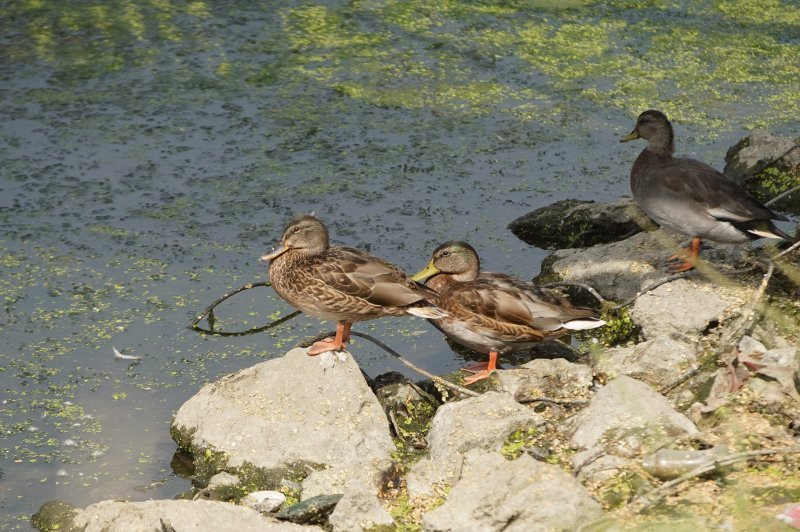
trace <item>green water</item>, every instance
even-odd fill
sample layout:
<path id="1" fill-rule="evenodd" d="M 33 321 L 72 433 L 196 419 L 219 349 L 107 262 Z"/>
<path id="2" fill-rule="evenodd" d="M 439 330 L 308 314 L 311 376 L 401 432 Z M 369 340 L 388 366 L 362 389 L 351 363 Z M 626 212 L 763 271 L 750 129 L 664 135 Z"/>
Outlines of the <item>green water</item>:
<path id="1" fill-rule="evenodd" d="M 725 150 L 754 127 L 796 136 L 800 113 L 800 6 L 789 1 L 473 2 L 169 2 L 165 1 L 0 1 L 0 291 L 4 303 L 0 321 L 0 527 L 28 529 L 28 518 L 46 499 L 59 498 L 78 506 L 113 497 L 140 500 L 172 496 L 190 487 L 169 468 L 174 446 L 167 432 L 173 412 L 205 382 L 274 356 L 331 325 L 301 317 L 271 332 L 240 338 L 206 338 L 184 328 L 198 311 L 227 290 L 266 277 L 258 258 L 278 238 L 283 221 L 295 213 L 313 211 L 329 224 L 335 243 L 365 247 L 413 272 L 424 266 L 437 243 L 458 237 L 476 246 L 486 267 L 531 278 L 545 254 L 516 240 L 504 226 L 519 215 L 563 197 L 608 200 L 627 194 L 627 171 L 641 146 L 618 145 L 640 111 L 656 106 L 675 120 L 679 152 L 721 167 Z M 361 324 L 357 328 L 379 336 L 417 364 L 438 373 L 456 370 L 462 361 L 423 320 L 398 318 Z M 291 310 L 263 287 L 229 301 L 216 313 L 222 327 L 236 330 L 259 325 Z M 352 348 L 363 369 L 372 376 L 403 367 L 362 340 Z M 113 348 L 143 358 L 137 362 L 114 360 Z"/>

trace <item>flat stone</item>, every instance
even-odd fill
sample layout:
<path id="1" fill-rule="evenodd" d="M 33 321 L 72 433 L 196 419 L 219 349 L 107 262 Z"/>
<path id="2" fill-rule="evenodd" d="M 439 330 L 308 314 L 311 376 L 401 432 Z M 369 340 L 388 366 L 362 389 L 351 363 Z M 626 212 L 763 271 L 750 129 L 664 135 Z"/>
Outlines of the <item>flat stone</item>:
<path id="1" fill-rule="evenodd" d="M 333 528 L 334 532 L 362 531 L 372 529 L 378 526 L 389 526 L 394 524 L 394 520 L 388 512 L 381 504 L 373 487 L 363 482 L 351 482 L 343 496 L 330 516 L 329 521 Z"/>
<path id="2" fill-rule="evenodd" d="M 497 392 L 486 392 L 480 396 L 446 404 L 440 407 L 435 415 L 428 435 L 429 447 L 429 458 L 421 460 L 413 465 L 407 476 L 407 487 L 410 497 L 429 496 L 434 493 L 437 485 L 448 484 L 456 478 L 463 459 L 463 453 L 473 449 L 492 451 L 500 450 L 510 434 L 519 429 L 539 426 L 545 423 L 544 418 L 529 408 L 518 403 L 508 394 Z"/>
<path id="3" fill-rule="evenodd" d="M 597 374 L 603 375 L 608 379 L 613 379 L 622 375 L 628 375 L 658 388 L 678 378 L 697 364 L 697 347 L 694 341 L 680 334 L 671 333 L 628 347 L 616 347 L 605 350 L 592 356 L 592 364 Z"/>
<path id="4" fill-rule="evenodd" d="M 616 301 L 623 301 L 633 297 L 644 288 L 669 276 L 666 270 L 666 259 L 680 249 L 688 238 L 660 229 L 656 231 L 639 233 L 619 242 L 594 246 L 586 249 L 561 249 L 548 256 L 542 263 L 542 271 L 535 281 L 543 283 L 560 280 L 586 283 L 595 288 L 604 298 Z M 705 241 L 701 258 L 712 263 L 724 263 L 727 258 L 730 247 Z M 738 246 L 742 251 L 746 246 Z"/>
<path id="5" fill-rule="evenodd" d="M 514 235 L 529 244 L 545 249 L 560 249 L 592 246 L 596 244 L 615 241 L 638 230 L 639 226 L 631 214 L 637 211 L 644 216 L 631 198 L 612 203 L 601 203 L 571 199 L 561 200 L 528 213 L 512 221 L 508 226 Z"/>
<path id="6" fill-rule="evenodd" d="M 331 495 L 322 495 L 310 498 L 288 507 L 282 509 L 274 516 L 278 519 L 288 521 L 292 523 L 308 525 L 327 525 L 329 517 L 342 497 L 342 494 L 335 494 Z"/>
<path id="7" fill-rule="evenodd" d="M 497 371 L 499 390 L 513 396 L 516 401 L 520 401 L 537 397 L 546 397 L 560 399 L 584 399 L 589 396 L 593 378 L 591 367 L 581 364 L 576 364 L 563 359 L 534 359 L 515 369 Z"/>
<path id="8" fill-rule="evenodd" d="M 321 357 L 309 357 L 304 349 L 293 349 L 284 356 L 249 367 L 205 386 L 179 409 L 173 422 L 172 433 L 181 446 L 192 450 L 202 459 L 207 449 L 226 460 L 220 467 L 232 471 L 246 464 L 265 470 L 279 470 L 310 463 L 314 468 L 358 466 L 362 468 L 372 468 L 388 459 L 394 448 L 387 420 L 380 405 L 365 380 L 358 366 L 348 352 L 335 358 L 333 366 L 321 364 Z M 269 489 L 277 489 L 277 479 L 274 486 L 263 486 Z"/>
<path id="9" fill-rule="evenodd" d="M 698 433 L 697 427 L 687 417 L 673 409 L 666 398 L 656 392 L 647 384 L 626 376 L 622 376 L 610 382 L 596 393 L 587 407 L 567 422 L 570 429 L 572 446 L 579 450 L 604 450 L 609 454 L 625 457 L 630 457 L 647 452 L 652 452 L 680 436 Z"/>
<path id="10" fill-rule="evenodd" d="M 79 512 L 74 519 L 74 527 L 85 532 L 134 532 L 164 530 L 167 526 L 177 531 L 188 530 L 234 530 L 241 532 L 273 531 L 278 532 L 309 531 L 320 530 L 316 527 L 307 527 L 277 521 L 247 507 L 216 501 L 158 500 L 139 502 L 125 502 L 108 500 L 94 504 Z"/>
<path id="11" fill-rule="evenodd" d="M 733 315 L 737 315 L 748 300 L 747 295 L 753 292 L 734 286 L 723 285 L 696 278 L 677 280 L 663 285 L 638 297 L 631 310 L 631 318 L 641 329 L 642 336 L 646 339 L 652 339 L 676 333 L 687 335 L 701 335 L 714 323 L 719 324 Z"/>
<path id="12" fill-rule="evenodd" d="M 372 486 L 376 492 L 382 475 L 392 464 L 391 460 L 385 460 L 374 464 L 375 467 L 363 467 L 359 465 L 331 467 L 312 472 L 302 481 L 302 488 L 301 501 L 321 495 L 346 493 L 351 482 Z"/>
<path id="13" fill-rule="evenodd" d="M 261 513 L 269 513 L 280 507 L 286 500 L 286 496 L 278 491 L 265 490 L 249 493 L 238 502 L 242 505 L 253 509 Z"/>
<path id="14" fill-rule="evenodd" d="M 581 484 L 558 467 L 540 462 L 525 454 L 513 461 L 507 460 L 497 453 L 480 450 L 472 450 L 466 454 L 462 476 L 450 491 L 444 504 L 423 516 L 423 529 L 429 531 L 485 531 L 526 532 L 560 530 L 575 530 L 583 524 L 602 516 L 602 509 Z"/>

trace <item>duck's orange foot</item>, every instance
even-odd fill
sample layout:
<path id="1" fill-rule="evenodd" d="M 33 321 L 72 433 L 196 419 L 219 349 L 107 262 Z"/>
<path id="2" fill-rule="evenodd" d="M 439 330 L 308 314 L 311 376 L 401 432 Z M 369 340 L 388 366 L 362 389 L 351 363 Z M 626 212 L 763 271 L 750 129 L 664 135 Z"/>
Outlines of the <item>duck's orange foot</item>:
<path id="1" fill-rule="evenodd" d="M 339 351 L 345 348 L 343 342 L 337 342 L 335 338 L 330 337 L 323 340 L 316 342 L 310 346 L 307 352 L 308 356 L 315 356 L 330 351 Z"/>
<path id="2" fill-rule="evenodd" d="M 467 386 L 481 380 L 486 379 L 491 375 L 493 371 L 485 370 L 477 371 L 472 375 L 464 380 L 464 385 Z"/>
<path id="3" fill-rule="evenodd" d="M 700 249 L 700 238 L 693 238 L 690 247 L 681 250 L 667 259 L 668 265 L 667 271 L 670 273 L 680 273 L 694 268 L 697 261 Z"/>
<path id="4" fill-rule="evenodd" d="M 488 370 L 489 364 L 488 362 L 478 362 L 462 367 L 461 370 L 471 373 L 477 373 Z"/>

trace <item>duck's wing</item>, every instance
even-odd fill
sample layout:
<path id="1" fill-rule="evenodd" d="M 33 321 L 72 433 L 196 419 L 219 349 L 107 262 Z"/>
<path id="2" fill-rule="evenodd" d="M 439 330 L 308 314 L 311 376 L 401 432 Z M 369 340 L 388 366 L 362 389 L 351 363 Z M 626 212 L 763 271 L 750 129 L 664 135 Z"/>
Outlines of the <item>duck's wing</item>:
<path id="1" fill-rule="evenodd" d="M 585 325 L 597 322 L 597 326 L 602 325 L 593 310 L 573 306 L 565 299 L 551 292 L 540 289 L 504 274 L 490 273 L 483 273 L 477 280 L 466 283 L 461 283 L 447 294 L 447 302 L 443 305 L 449 310 L 454 302 L 464 309 L 476 314 L 492 319 L 501 324 L 522 325 L 548 334 L 563 328 L 590 328 L 576 323 L 574 327 L 568 327 L 569 322 L 576 320 L 586 321 Z"/>
<path id="2" fill-rule="evenodd" d="M 729 179 L 712 167 L 698 160 L 683 158 L 674 158 L 667 161 L 661 161 L 646 169 L 641 186 L 641 195 L 645 202 L 674 202 L 676 211 L 686 208 L 702 211 L 708 215 L 719 220 L 737 223 L 759 220 L 785 220 L 785 217 L 773 211 L 748 194 L 740 185 Z"/>
<path id="3" fill-rule="evenodd" d="M 360 298 L 372 304 L 387 307 L 403 307 L 423 300 L 434 299 L 437 293 L 411 280 L 402 269 L 384 260 L 357 249 L 342 247 L 331 247 L 310 266 L 317 277 L 328 289 L 338 291 L 354 297 Z"/>

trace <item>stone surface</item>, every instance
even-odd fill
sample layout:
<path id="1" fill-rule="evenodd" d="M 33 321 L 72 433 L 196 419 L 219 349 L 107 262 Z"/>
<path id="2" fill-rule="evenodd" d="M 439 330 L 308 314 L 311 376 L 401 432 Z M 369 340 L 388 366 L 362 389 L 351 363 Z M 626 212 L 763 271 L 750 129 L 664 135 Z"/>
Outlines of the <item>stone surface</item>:
<path id="1" fill-rule="evenodd" d="M 595 450 L 602 449 L 608 453 L 623 457 L 630 457 L 641 453 L 654 451 L 677 437 L 698 432 L 694 424 L 685 416 L 674 410 L 666 398 L 659 394 L 646 384 L 629 377 L 622 376 L 607 384 L 596 393 L 587 407 L 568 421 L 571 434 L 571 445 L 578 450 Z"/>
<path id="2" fill-rule="evenodd" d="M 373 467 L 363 467 L 357 464 L 352 466 L 337 466 L 314 471 L 303 480 L 301 498 L 303 500 L 322 495 L 345 493 L 350 483 L 355 482 L 372 486 L 377 491 L 382 473 L 392 465 L 390 459 L 379 462 L 375 462 Z"/>
<path id="3" fill-rule="evenodd" d="M 800 165 L 800 148 L 791 149 L 797 145 L 793 138 L 781 137 L 762 131 L 754 131 L 730 148 L 727 152 L 725 157 L 726 165 L 723 172 L 729 178 L 740 183 L 760 172 L 768 165 L 772 164 L 780 158 L 784 157 L 783 166 Z"/>
<path id="4" fill-rule="evenodd" d="M 181 446 L 191 449 L 202 458 L 207 449 L 224 458 L 226 463 L 218 467 L 232 470 L 246 464 L 265 470 L 279 469 L 298 464 L 311 464 L 318 468 L 356 466 L 370 468 L 387 459 L 394 447 L 385 415 L 352 356 L 348 354 L 326 370 L 320 363 L 319 357 L 309 357 L 304 349 L 293 349 L 283 357 L 267 361 L 239 371 L 204 387 L 178 410 L 173 423 L 173 435 Z M 277 485 L 263 488 L 275 489 Z"/>
<path id="5" fill-rule="evenodd" d="M 372 486 L 362 482 L 351 482 L 343 496 L 330 516 L 329 521 L 335 532 L 361 531 L 368 530 L 381 525 L 388 526 L 394 523 L 391 516 L 381 504 Z"/>
<path id="6" fill-rule="evenodd" d="M 508 226 L 514 235 L 529 244 L 545 249 L 557 249 L 586 247 L 601 243 L 613 242 L 638 230 L 639 226 L 630 213 L 638 211 L 644 217 L 632 199 L 623 199 L 618 202 L 605 204 L 571 199 L 566 199 L 532 211 L 512 221 Z"/>
<path id="7" fill-rule="evenodd" d="M 453 487 L 444 504 L 423 516 L 423 529 L 430 531 L 491 531 L 522 532 L 561 530 L 575 530 L 582 524 L 597 518 L 602 514 L 601 507 L 576 480 L 556 466 L 537 461 L 525 454 L 512 461 L 507 460 L 497 453 L 475 450 L 466 454 L 462 476 Z"/>
<path id="8" fill-rule="evenodd" d="M 697 355 L 698 349 L 695 342 L 685 336 L 675 333 L 671 333 L 628 347 L 617 347 L 608 349 L 592 355 L 592 365 L 598 375 L 603 375 L 608 379 L 613 379 L 622 375 L 627 375 L 659 388 L 673 381 L 692 368 L 697 364 Z"/>
<path id="9" fill-rule="evenodd" d="M 273 511 L 280 507 L 286 500 L 286 496 L 277 491 L 266 490 L 249 493 L 239 501 L 240 504 L 255 510 L 261 513 L 268 513 Z"/>
<path id="10" fill-rule="evenodd" d="M 715 323 L 722 322 L 733 315 L 737 315 L 753 292 L 728 284 L 723 285 L 698 278 L 680 279 L 663 285 L 640 296 L 632 306 L 630 315 L 632 319 L 641 329 L 642 336 L 646 339 L 653 339 L 672 334 L 699 335 Z"/>
<path id="11" fill-rule="evenodd" d="M 178 531 L 187 530 L 234 530 L 238 532 L 257 531 L 305 531 L 320 530 L 316 527 L 307 527 L 277 521 L 264 516 L 258 512 L 246 507 L 223 502 L 213 501 L 157 500 L 154 501 L 136 502 L 105 501 L 94 504 L 79 512 L 74 519 L 74 527 L 85 532 L 125 532 L 160 531 L 169 526 Z"/>
<path id="12" fill-rule="evenodd" d="M 647 286 L 669 276 L 666 272 L 666 259 L 680 248 L 686 237 L 675 235 L 664 230 L 639 233 L 619 242 L 595 246 L 584 249 L 564 249 L 556 251 L 547 257 L 542 264 L 542 271 L 535 281 L 541 283 L 561 280 L 582 282 L 591 285 L 606 299 L 621 301 L 627 300 Z M 705 260 L 716 262 L 725 262 L 729 246 L 722 246 L 712 243 L 703 243 L 709 247 L 703 250 L 701 257 Z"/>
<path id="13" fill-rule="evenodd" d="M 42 532 L 48 532 L 58 530 L 68 532 L 71 530 L 74 518 L 78 514 L 79 510 L 73 506 L 60 500 L 52 500 L 43 504 L 40 508 L 31 518 L 31 525 L 38 530 Z"/>
<path id="14" fill-rule="evenodd" d="M 588 397 L 593 378 L 591 368 L 586 365 L 569 362 L 563 359 L 555 359 L 549 360 L 535 359 L 517 368 L 508 370 L 500 370 L 496 373 L 499 384 L 499 390 L 513 396 L 515 400 L 519 401 L 536 397 L 545 397 L 561 399 L 584 399 Z"/>
<path id="15" fill-rule="evenodd" d="M 341 493 L 333 495 L 321 495 L 307 499 L 289 507 L 281 509 L 275 516 L 276 518 L 298 524 L 315 525 L 327 525 L 329 517 L 342 497 Z"/>
<path id="16" fill-rule="evenodd" d="M 406 479 L 409 494 L 413 497 L 432 495 L 437 484 L 450 484 L 456 478 L 461 466 L 463 453 L 473 449 L 495 451 L 501 448 L 509 434 L 520 428 L 540 426 L 545 422 L 544 418 L 529 408 L 518 403 L 508 394 L 496 392 L 488 392 L 479 396 L 443 405 L 438 409 L 431 426 L 428 437 L 429 443 L 429 458 L 421 460 L 413 465 Z"/>

